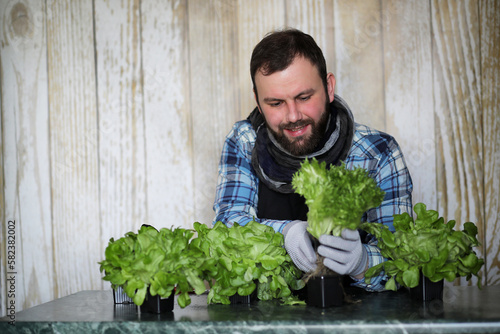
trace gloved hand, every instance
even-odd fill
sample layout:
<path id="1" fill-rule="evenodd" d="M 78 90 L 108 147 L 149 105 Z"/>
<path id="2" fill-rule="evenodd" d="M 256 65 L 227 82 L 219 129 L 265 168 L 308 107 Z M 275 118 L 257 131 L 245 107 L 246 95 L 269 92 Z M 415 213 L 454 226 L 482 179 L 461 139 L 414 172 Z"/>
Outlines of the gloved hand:
<path id="1" fill-rule="evenodd" d="M 313 249 L 311 240 L 307 231 L 307 227 L 308 225 L 306 221 L 300 221 L 296 220 L 289 223 L 283 230 L 285 248 L 296 266 L 301 270 L 305 272 L 313 271 L 316 267 L 316 255 L 314 249 Z"/>
<path id="2" fill-rule="evenodd" d="M 356 230 L 346 229 L 342 230 L 341 237 L 329 235 L 321 235 L 319 239 L 320 245 L 317 253 L 325 257 L 323 262 L 325 266 L 341 275 L 346 275 L 357 276 L 365 271 L 368 259 L 368 255 L 366 250 L 361 243 L 359 232 Z"/>

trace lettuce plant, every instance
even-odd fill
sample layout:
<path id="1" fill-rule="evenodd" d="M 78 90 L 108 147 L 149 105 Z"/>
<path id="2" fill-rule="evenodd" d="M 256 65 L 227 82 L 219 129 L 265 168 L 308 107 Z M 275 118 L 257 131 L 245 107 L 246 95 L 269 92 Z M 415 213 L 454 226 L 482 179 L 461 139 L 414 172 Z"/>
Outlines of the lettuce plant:
<path id="1" fill-rule="evenodd" d="M 159 231 L 150 226 L 143 225 L 137 233 L 129 232 L 123 237 L 117 240 L 111 238 L 105 252 L 105 259 L 100 263 L 100 271 L 105 273 L 104 280 L 111 282 L 113 288 L 121 286 L 134 303 L 139 306 L 143 304 L 148 288 L 152 296 L 159 295 L 163 298 L 168 298 L 172 293 L 179 294 L 177 301 L 180 307 L 184 308 L 192 302 L 188 293 L 194 290 L 196 294 L 204 293 L 206 289 L 204 281 L 209 279 L 215 275 L 215 260 L 207 256 L 197 248 L 190 247 L 190 241 L 194 234 L 193 230 L 188 230 L 181 228 L 169 229 L 163 228 Z"/>
<path id="2" fill-rule="evenodd" d="M 229 297 L 237 293 L 241 296 L 248 296 L 257 289 L 257 297 L 262 300 L 269 300 L 275 298 L 279 298 L 290 303 L 291 289 L 297 290 L 303 286 L 302 281 L 298 280 L 302 272 L 295 266 L 283 247 L 283 235 L 275 232 L 272 228 L 254 221 L 242 226 L 236 223 L 231 228 L 218 221 L 212 228 L 198 222 L 193 225 L 199 236 L 193 240 L 191 244 L 193 248 L 198 249 L 208 257 L 216 261 L 216 273 L 207 299 L 207 303 L 215 303 L 230 304 Z"/>
<path id="3" fill-rule="evenodd" d="M 385 285 L 387 290 L 397 290 L 397 284 L 410 288 L 417 286 L 419 282 L 420 273 L 434 282 L 445 279 L 450 282 L 459 277 L 465 277 L 469 280 L 474 276 L 478 276 L 478 272 L 484 263 L 484 259 L 479 259 L 472 248 L 479 245 L 476 235 L 478 231 L 476 225 L 470 221 L 465 223 L 462 231 L 453 230 L 456 222 L 452 220 L 446 223 L 436 210 L 427 210 L 426 205 L 422 203 L 418 203 L 413 207 L 416 214 L 415 222 L 408 213 L 394 215 L 394 234 L 386 226 L 378 223 L 371 223 L 363 224 L 362 228 L 376 237 L 382 255 L 388 260 L 369 269 L 365 274 L 366 279 L 369 283 L 370 278 L 379 275 L 383 269 L 390 278 Z M 478 284 L 480 288 L 481 283 L 479 278 Z"/>
<path id="4" fill-rule="evenodd" d="M 384 197 L 384 193 L 377 185 L 365 169 L 358 167 L 352 170 L 347 169 L 344 163 L 339 166 L 333 166 L 327 167 L 325 162 L 319 163 L 314 157 L 311 161 L 307 159 L 301 164 L 301 168 L 294 174 L 292 182 L 295 192 L 303 196 L 308 207 L 307 221 L 309 233 L 317 239 L 324 234 L 331 234 L 339 237 L 343 229 L 347 228 L 356 230 L 361 223 L 363 214 L 369 209 L 380 205 Z"/>

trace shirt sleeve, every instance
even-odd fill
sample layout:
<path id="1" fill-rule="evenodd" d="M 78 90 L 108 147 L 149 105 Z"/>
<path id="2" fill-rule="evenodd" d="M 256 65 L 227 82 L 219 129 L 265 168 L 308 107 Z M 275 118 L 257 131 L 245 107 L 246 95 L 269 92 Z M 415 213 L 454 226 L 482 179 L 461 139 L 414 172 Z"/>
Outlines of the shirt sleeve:
<path id="1" fill-rule="evenodd" d="M 371 292 L 377 292 L 385 290 L 385 283 L 387 280 L 387 275 L 382 271 L 379 275 L 370 279 L 370 283 L 366 283 L 364 278 L 358 279 L 351 277 L 354 281 L 353 286 L 359 287 Z M 388 260 L 382 256 L 378 247 L 374 245 L 367 244 L 363 244 L 367 252 L 369 260 L 369 268 L 386 261 Z"/>
<path id="2" fill-rule="evenodd" d="M 281 233 L 290 220 L 279 220 L 261 219 L 257 218 L 258 190 L 258 179 L 251 164 L 251 155 L 255 141 L 255 133 L 248 122 L 243 121 L 236 124 L 226 138 L 224 143 L 218 170 L 218 179 L 214 204 L 215 217 L 213 223 L 221 221 L 228 226 L 232 226 L 235 222 L 240 225 L 244 225 L 253 220 L 271 227 L 277 232 Z"/>

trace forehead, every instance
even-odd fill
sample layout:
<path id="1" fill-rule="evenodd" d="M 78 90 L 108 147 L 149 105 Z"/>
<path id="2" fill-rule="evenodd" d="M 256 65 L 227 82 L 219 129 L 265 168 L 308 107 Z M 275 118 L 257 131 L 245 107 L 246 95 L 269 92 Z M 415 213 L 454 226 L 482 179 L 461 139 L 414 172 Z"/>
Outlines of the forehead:
<path id="1" fill-rule="evenodd" d="M 323 85 L 318 69 L 307 59 L 302 57 L 298 57 L 285 69 L 268 75 L 264 75 L 261 70 L 257 71 L 255 78 L 255 82 L 258 93 L 264 98 L 262 95 L 278 97 L 284 94 L 287 95 L 299 94 L 301 91 L 306 90 L 315 89 Z"/>

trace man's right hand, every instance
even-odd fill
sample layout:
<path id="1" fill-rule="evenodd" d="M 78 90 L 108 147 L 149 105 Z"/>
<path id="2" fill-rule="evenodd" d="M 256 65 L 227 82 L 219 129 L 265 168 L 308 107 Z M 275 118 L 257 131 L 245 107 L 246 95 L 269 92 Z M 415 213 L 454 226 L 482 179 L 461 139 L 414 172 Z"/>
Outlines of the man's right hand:
<path id="1" fill-rule="evenodd" d="M 314 249 L 313 249 L 311 240 L 307 231 L 307 227 L 308 225 L 306 221 L 291 221 L 283 230 L 285 248 L 296 266 L 301 270 L 305 272 L 313 271 L 316 267 L 316 255 Z"/>

